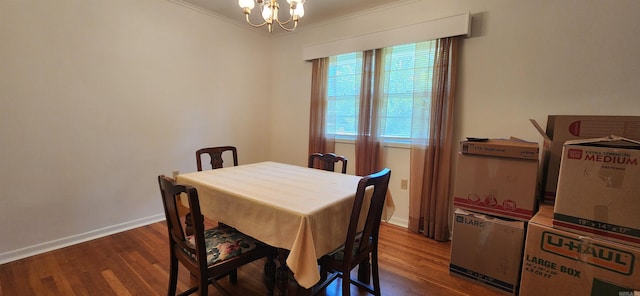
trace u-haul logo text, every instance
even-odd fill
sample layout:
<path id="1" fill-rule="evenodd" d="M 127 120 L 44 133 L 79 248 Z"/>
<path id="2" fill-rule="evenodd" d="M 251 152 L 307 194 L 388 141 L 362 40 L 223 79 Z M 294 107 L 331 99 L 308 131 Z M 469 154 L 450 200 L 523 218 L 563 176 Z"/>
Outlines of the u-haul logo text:
<path id="1" fill-rule="evenodd" d="M 631 275 L 633 271 L 635 259 L 635 254 L 594 243 L 585 242 L 580 240 L 550 232 L 545 231 L 542 235 L 542 239 L 541 248 L 545 251 L 574 260 L 586 263 L 598 267 L 626 275 Z"/>

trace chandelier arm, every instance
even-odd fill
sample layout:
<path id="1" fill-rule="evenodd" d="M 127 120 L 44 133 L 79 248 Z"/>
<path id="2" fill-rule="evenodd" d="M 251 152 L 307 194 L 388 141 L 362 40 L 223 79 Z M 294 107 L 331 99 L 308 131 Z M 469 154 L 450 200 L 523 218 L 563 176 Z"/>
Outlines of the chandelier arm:
<path id="1" fill-rule="evenodd" d="M 283 22 L 279 21 L 279 18 L 277 21 L 281 26 L 284 25 L 286 25 L 290 23 L 290 22 L 294 20 L 294 18 L 291 14 L 287 20 Z"/>
<path id="2" fill-rule="evenodd" d="M 261 27 L 267 24 L 269 23 L 266 21 L 261 24 L 254 24 L 250 21 L 249 16 L 249 14 L 245 14 L 246 18 L 246 22 L 253 27 Z"/>
<path id="3" fill-rule="evenodd" d="M 290 32 L 294 31 L 297 28 L 298 20 L 294 20 L 293 23 L 293 27 L 289 28 L 286 28 L 284 25 L 290 22 L 292 20 L 288 20 L 287 22 L 282 23 L 278 21 L 278 25 L 284 30 Z"/>

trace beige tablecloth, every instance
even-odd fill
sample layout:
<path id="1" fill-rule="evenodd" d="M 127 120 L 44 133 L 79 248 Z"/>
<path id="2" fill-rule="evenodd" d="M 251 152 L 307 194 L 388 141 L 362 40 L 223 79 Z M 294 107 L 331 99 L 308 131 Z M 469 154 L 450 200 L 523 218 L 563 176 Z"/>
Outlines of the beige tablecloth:
<path id="1" fill-rule="evenodd" d="M 177 175 L 177 183 L 195 186 L 200 198 L 200 204 L 203 215 L 234 227 L 240 231 L 270 245 L 290 250 L 286 263 L 300 286 L 309 288 L 319 281 L 320 277 L 317 266 L 317 259 L 339 247 L 344 241 L 357 185 L 361 177 L 273 162 L 258 163 Z M 391 216 L 394 206 L 387 207 L 385 220 Z M 393 205 L 392 200 L 386 204 Z"/>

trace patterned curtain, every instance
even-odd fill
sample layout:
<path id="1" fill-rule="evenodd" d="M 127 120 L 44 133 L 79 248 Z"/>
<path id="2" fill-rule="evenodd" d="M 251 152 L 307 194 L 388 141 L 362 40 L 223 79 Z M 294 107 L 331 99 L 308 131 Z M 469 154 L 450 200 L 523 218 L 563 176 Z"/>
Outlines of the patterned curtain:
<path id="1" fill-rule="evenodd" d="M 312 61 L 312 77 L 310 111 L 309 149 L 309 155 L 316 152 L 323 153 L 335 151 L 335 139 L 331 137 L 327 137 L 325 130 L 325 126 L 327 105 L 326 94 L 327 96 L 327 83 L 329 58 L 320 58 Z"/>
<path id="2" fill-rule="evenodd" d="M 355 163 L 356 167 L 355 171 L 356 175 L 363 176 L 382 170 L 382 158 L 383 148 L 382 141 L 379 136 L 380 125 L 379 106 L 381 104 L 380 93 L 378 89 L 380 86 L 380 71 L 382 59 L 382 49 L 364 51 L 363 59 L 363 68 L 361 81 L 358 129 L 355 146 Z"/>
<path id="3" fill-rule="evenodd" d="M 411 146 L 409 218 L 409 230 L 416 232 L 421 232 L 426 236 L 439 241 L 449 240 L 449 218 L 450 182 L 453 138 L 453 123 L 457 57 L 458 37 L 450 37 L 437 40 L 430 116 L 427 123 L 430 128 L 427 139 L 414 139 Z"/>

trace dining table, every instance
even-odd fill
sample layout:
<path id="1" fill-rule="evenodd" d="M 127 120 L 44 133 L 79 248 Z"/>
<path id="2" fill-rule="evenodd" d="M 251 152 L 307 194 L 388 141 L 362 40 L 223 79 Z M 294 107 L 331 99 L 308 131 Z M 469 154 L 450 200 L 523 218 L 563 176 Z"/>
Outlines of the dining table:
<path id="1" fill-rule="evenodd" d="M 301 289 L 308 291 L 321 280 L 317 259 L 339 248 L 344 242 L 357 187 L 362 177 L 271 161 L 261 162 L 181 174 L 175 176 L 178 184 L 194 186 L 198 192 L 202 214 L 206 217 L 233 227 L 242 232 L 280 250 L 285 250 L 286 260 L 280 257 L 281 265 L 284 263 Z M 393 213 L 394 208 L 393 201 L 388 194 L 382 220 L 388 220 Z M 360 218 L 361 224 L 365 221 L 366 210 Z"/>

